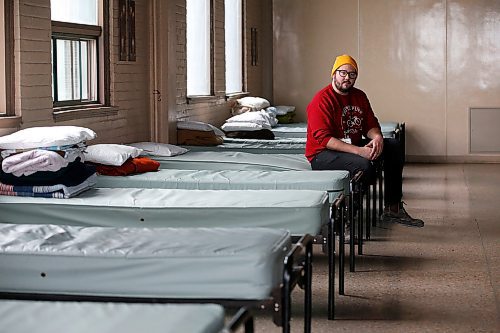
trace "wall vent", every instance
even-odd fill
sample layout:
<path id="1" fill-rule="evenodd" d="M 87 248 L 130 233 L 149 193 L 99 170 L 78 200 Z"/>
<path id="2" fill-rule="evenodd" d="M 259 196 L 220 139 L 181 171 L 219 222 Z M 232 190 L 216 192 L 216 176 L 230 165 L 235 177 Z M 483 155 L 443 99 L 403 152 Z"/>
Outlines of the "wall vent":
<path id="1" fill-rule="evenodd" d="M 500 107 L 498 108 L 470 108 L 470 153 L 500 153 Z"/>

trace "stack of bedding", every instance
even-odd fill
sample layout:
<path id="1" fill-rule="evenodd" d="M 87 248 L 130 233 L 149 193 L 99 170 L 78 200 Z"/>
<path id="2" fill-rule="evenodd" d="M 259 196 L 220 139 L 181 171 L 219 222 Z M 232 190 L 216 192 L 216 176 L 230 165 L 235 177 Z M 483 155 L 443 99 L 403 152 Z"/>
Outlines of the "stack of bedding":
<path id="1" fill-rule="evenodd" d="M 274 139 L 274 134 L 272 133 L 271 128 L 277 125 L 278 121 L 276 118 L 274 113 L 266 111 L 266 108 L 270 106 L 270 104 L 266 99 L 258 97 L 245 97 L 238 100 L 232 110 L 232 117 L 226 120 L 226 121 L 221 128 L 226 132 L 226 136 L 230 138 L 253 139 L 263 139 L 270 140 Z"/>
<path id="2" fill-rule="evenodd" d="M 0 138 L 0 148 L 2 159 L 2 168 L 0 172 L 0 195 L 60 198 L 68 198 L 76 196 L 94 186 L 96 182 L 95 168 L 83 164 L 83 153 L 87 141 L 95 138 L 95 133 L 87 128 L 72 126 L 55 126 L 53 127 L 38 127 L 28 128 Z"/>

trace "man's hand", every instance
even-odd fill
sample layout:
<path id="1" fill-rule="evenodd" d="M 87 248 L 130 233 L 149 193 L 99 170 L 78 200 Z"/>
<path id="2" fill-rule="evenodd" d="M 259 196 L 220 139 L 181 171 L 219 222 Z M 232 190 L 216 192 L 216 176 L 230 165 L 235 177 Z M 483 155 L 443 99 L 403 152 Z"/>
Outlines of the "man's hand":
<path id="1" fill-rule="evenodd" d="M 382 152 L 383 150 L 383 142 L 384 144 L 383 137 L 380 135 L 376 135 L 369 143 L 364 146 L 371 149 L 371 151 L 368 158 L 370 160 L 374 160 L 378 158 Z"/>
<path id="2" fill-rule="evenodd" d="M 357 154 L 362 157 L 369 160 L 373 160 L 372 156 L 373 156 L 374 149 L 372 147 L 368 147 L 368 145 L 361 147 L 357 147 Z"/>

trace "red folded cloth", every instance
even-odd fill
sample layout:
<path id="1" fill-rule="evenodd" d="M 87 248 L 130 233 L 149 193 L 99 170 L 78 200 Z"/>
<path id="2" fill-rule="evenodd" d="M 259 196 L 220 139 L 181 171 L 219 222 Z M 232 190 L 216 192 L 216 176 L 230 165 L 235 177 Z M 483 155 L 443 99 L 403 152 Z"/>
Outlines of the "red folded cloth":
<path id="1" fill-rule="evenodd" d="M 160 163 L 151 159 L 147 157 L 129 158 L 123 165 L 119 166 L 114 166 L 98 164 L 95 164 L 97 172 L 102 175 L 115 176 L 124 176 L 133 174 L 149 172 L 156 171 L 159 169 Z"/>

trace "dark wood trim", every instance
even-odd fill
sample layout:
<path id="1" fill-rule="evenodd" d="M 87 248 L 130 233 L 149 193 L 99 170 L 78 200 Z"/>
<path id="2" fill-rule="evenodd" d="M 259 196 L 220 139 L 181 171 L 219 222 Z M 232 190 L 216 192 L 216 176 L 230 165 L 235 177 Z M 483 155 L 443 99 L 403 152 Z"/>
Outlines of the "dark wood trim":
<path id="1" fill-rule="evenodd" d="M 103 0 L 103 27 L 102 25 L 103 32 L 103 45 L 102 49 L 103 55 L 103 80 L 104 88 L 103 86 L 104 96 L 102 96 L 102 101 L 105 106 L 110 106 L 111 104 L 110 87 L 111 83 L 110 72 L 111 67 L 110 64 L 110 31 L 109 24 L 110 26 L 110 21 L 109 0 Z"/>
<path id="2" fill-rule="evenodd" d="M 210 25 L 209 23 L 210 29 L 210 95 L 215 97 L 215 90 L 216 92 L 215 83 L 215 28 L 215 14 L 216 12 L 214 4 L 214 0 L 210 0 Z"/>
<path id="3" fill-rule="evenodd" d="M 101 105 L 95 105 L 82 106 L 64 107 L 54 108 L 53 117 L 54 122 L 60 122 L 74 120 L 89 118 L 104 117 L 114 116 L 118 115 L 119 111 L 117 107 L 113 107 Z"/>
<path id="4" fill-rule="evenodd" d="M 14 5 L 12 1 L 4 1 L 5 35 L 5 99 L 6 115 L 11 116 L 15 115 L 15 92 L 14 47 L 14 14 L 13 9 Z"/>
<path id="5" fill-rule="evenodd" d="M 136 42 L 135 29 L 136 31 L 135 24 L 135 14 L 136 16 L 135 2 L 134 0 L 130 0 L 129 2 L 127 26 L 128 36 L 128 60 L 131 61 L 136 61 Z"/>
<path id="6" fill-rule="evenodd" d="M 84 37 L 88 36 L 97 37 L 101 36 L 102 32 L 102 28 L 99 26 L 80 24 L 65 22 L 56 21 L 52 21 L 51 25 L 52 27 L 52 34 L 59 36 L 67 36 Z"/>

